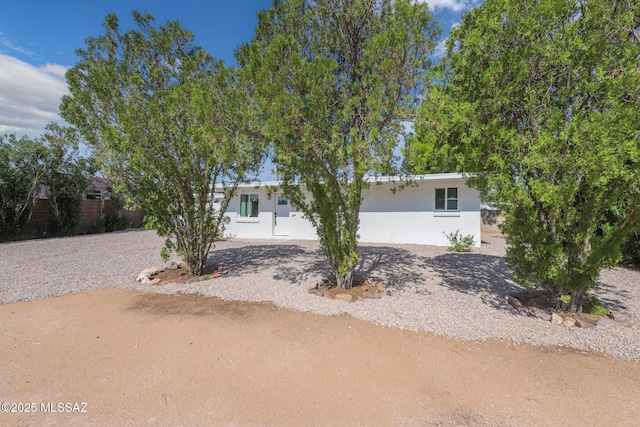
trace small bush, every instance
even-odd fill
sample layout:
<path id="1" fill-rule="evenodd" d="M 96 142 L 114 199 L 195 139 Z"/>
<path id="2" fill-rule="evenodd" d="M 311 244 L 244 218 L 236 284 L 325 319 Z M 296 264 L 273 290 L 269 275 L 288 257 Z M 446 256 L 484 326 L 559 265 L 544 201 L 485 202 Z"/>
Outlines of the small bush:
<path id="1" fill-rule="evenodd" d="M 593 296 L 589 296 L 583 305 L 582 310 L 583 312 L 601 316 L 607 316 L 607 311 L 598 298 L 592 295 Z"/>
<path id="2" fill-rule="evenodd" d="M 470 252 L 475 243 L 475 238 L 471 235 L 462 236 L 459 229 L 452 233 L 443 233 L 449 241 L 449 250 L 456 252 Z"/>

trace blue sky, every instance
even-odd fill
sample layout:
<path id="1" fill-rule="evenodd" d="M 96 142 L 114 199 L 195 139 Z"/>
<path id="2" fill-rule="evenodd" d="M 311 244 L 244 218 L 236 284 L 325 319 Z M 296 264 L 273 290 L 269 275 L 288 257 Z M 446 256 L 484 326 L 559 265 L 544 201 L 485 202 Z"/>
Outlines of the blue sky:
<path id="1" fill-rule="evenodd" d="M 0 135 L 14 133 L 19 137 L 24 136 L 37 137 L 43 133 L 45 125 L 52 121 L 63 122 L 58 115 L 59 99 L 68 92 L 63 74 L 78 61 L 74 51 L 85 46 L 85 38 L 101 35 L 103 31 L 102 24 L 107 14 L 114 11 L 117 15 L 124 30 L 133 28 L 132 10 L 149 11 L 155 18 L 157 23 L 163 23 L 168 19 L 179 21 L 182 26 L 194 34 L 196 44 L 201 46 L 214 57 L 224 59 L 227 64 L 236 64 L 233 55 L 234 48 L 251 39 L 257 20 L 256 13 L 270 6 L 272 0 L 211 0 L 207 1 L 187 0 L 176 1 L 162 0 L 117 0 L 107 1 L 85 0 L 4 0 L 0 6 Z M 446 35 L 452 26 L 460 22 L 462 13 L 479 4 L 482 0 L 430 0 L 428 6 L 441 23 Z M 442 42 L 437 50 L 440 55 L 444 48 Z"/>

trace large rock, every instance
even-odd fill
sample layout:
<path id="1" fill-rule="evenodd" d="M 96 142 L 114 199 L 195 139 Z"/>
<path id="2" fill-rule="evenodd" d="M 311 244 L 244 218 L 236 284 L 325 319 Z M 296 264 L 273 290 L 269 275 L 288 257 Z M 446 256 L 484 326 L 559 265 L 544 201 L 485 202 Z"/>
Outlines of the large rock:
<path id="1" fill-rule="evenodd" d="M 164 269 L 169 270 L 176 270 L 180 267 L 178 263 L 174 261 L 169 261 L 165 263 L 164 268 Z"/>
<path id="2" fill-rule="evenodd" d="M 559 315 L 555 313 L 552 313 L 551 316 L 551 321 L 554 325 L 555 324 L 559 325 L 563 323 L 563 318 Z"/>
<path id="3" fill-rule="evenodd" d="M 600 327 L 614 324 L 614 320 L 609 318 L 602 318 L 597 321 L 596 326 Z"/>
<path id="4" fill-rule="evenodd" d="M 339 293 L 341 294 L 336 294 L 335 297 L 337 299 L 348 302 L 352 302 L 353 300 L 353 299 L 352 295 L 343 293 Z"/>
<path id="5" fill-rule="evenodd" d="M 159 284 L 161 280 L 159 278 L 155 278 L 155 279 L 149 281 L 148 284 L 149 285 L 155 285 Z"/>
<path id="6" fill-rule="evenodd" d="M 591 328 L 595 327 L 595 325 L 583 319 L 576 319 L 576 326 L 577 326 L 581 328 Z"/>
<path id="7" fill-rule="evenodd" d="M 571 327 L 575 326 L 577 320 L 571 317 L 567 317 L 563 319 L 562 325 L 566 327 Z"/>
<path id="8" fill-rule="evenodd" d="M 541 319 L 545 321 L 551 321 L 552 315 L 536 307 L 532 307 L 530 310 L 530 314 L 535 317 Z"/>
<path id="9" fill-rule="evenodd" d="M 150 277 L 153 273 L 151 269 L 145 269 L 147 270 L 143 270 L 138 276 L 136 280 L 144 284 L 148 283 L 150 281 Z"/>
<path id="10" fill-rule="evenodd" d="M 507 295 L 506 298 L 507 303 L 517 310 L 521 308 L 522 306 L 522 304 L 520 300 L 510 295 Z"/>

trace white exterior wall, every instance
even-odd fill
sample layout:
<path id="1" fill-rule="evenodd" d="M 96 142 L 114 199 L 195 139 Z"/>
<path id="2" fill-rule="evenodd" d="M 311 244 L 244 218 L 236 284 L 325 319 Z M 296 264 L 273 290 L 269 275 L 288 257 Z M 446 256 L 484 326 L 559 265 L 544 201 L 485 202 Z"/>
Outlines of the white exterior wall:
<path id="1" fill-rule="evenodd" d="M 363 193 L 363 202 L 361 208 L 359 233 L 361 242 L 426 244 L 444 246 L 448 246 L 449 242 L 444 233 L 452 233 L 459 229 L 462 236 L 472 235 L 476 243 L 475 247 L 480 247 L 481 235 L 480 197 L 477 191 L 466 187 L 463 178 L 456 174 L 441 174 L 415 182 L 417 186 L 409 186 L 394 194 L 391 190 L 393 183 L 376 184 L 372 183 L 370 188 Z M 289 236 L 275 235 L 274 211 L 276 210 L 277 194 L 272 194 L 270 198 L 265 187 L 258 188 L 246 186 L 239 188 L 238 194 L 230 204 L 226 215 L 231 219 L 224 233 L 225 237 L 254 238 L 283 238 L 309 240 L 317 240 L 317 235 L 311 223 L 292 207 L 289 213 L 287 230 Z M 458 211 L 435 211 L 435 188 L 449 188 L 458 187 Z M 240 194 L 259 194 L 259 216 L 255 218 L 241 218 L 240 214 Z"/>

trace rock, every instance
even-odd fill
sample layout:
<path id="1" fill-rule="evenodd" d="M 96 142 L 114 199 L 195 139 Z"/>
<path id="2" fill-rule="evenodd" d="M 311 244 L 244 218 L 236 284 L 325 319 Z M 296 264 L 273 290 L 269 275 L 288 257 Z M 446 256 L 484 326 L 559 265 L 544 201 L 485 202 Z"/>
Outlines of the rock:
<path id="1" fill-rule="evenodd" d="M 169 270 L 176 270 L 180 267 L 178 263 L 174 261 L 169 261 L 164 265 L 164 269 Z"/>
<path id="2" fill-rule="evenodd" d="M 571 327 L 575 326 L 577 320 L 571 317 L 567 317 L 563 320 L 562 325 L 566 327 Z"/>
<path id="3" fill-rule="evenodd" d="M 518 309 L 522 307 L 522 303 L 516 298 L 510 295 L 507 295 L 506 297 L 507 303 L 513 307 L 513 308 Z"/>
<path id="4" fill-rule="evenodd" d="M 150 269 L 145 269 L 147 270 L 143 270 L 138 276 L 136 280 L 144 284 L 149 282 L 150 278 L 150 277 L 152 273 Z"/>
<path id="5" fill-rule="evenodd" d="M 384 290 L 384 286 L 382 281 L 377 281 L 379 282 L 376 282 L 375 286 L 378 290 L 382 292 Z"/>
<path id="6" fill-rule="evenodd" d="M 552 317 L 552 315 L 538 308 L 534 307 L 533 306 L 530 310 L 531 315 L 537 318 L 541 319 L 545 321 L 551 321 Z"/>
<path id="7" fill-rule="evenodd" d="M 556 313 L 552 313 L 551 316 L 551 321 L 554 325 L 555 324 L 559 325 L 563 323 L 563 318 L 557 314 Z"/>
<path id="8" fill-rule="evenodd" d="M 576 319 L 576 326 L 580 327 L 581 328 L 591 328 L 595 327 L 595 325 L 582 319 Z"/>
<path id="9" fill-rule="evenodd" d="M 156 278 L 147 282 L 149 283 L 147 284 L 152 285 L 156 285 L 160 283 L 160 279 L 158 278 Z"/>
<path id="10" fill-rule="evenodd" d="M 614 320 L 609 318 L 600 318 L 596 324 L 597 327 L 600 327 L 614 324 Z"/>
<path id="11" fill-rule="evenodd" d="M 629 317 L 624 314 L 616 312 L 612 312 L 612 317 L 614 321 L 623 323 L 625 322 L 629 322 L 631 321 L 630 317 Z"/>
<path id="12" fill-rule="evenodd" d="M 323 291 L 315 288 L 311 288 L 310 290 L 309 288 L 309 293 L 313 295 L 316 295 L 322 297 L 323 295 Z"/>
<path id="13" fill-rule="evenodd" d="M 352 295 L 348 294 L 341 293 L 335 295 L 335 298 L 341 300 L 348 302 L 352 302 L 353 300 L 353 299 Z"/>
<path id="14" fill-rule="evenodd" d="M 184 283 L 188 284 L 197 283 L 199 282 L 199 279 L 197 278 L 192 278 L 188 280 Z"/>
<path id="15" fill-rule="evenodd" d="M 325 298 L 332 299 L 332 300 L 336 298 L 336 296 L 330 290 L 326 289 L 322 291 Z"/>
<path id="16" fill-rule="evenodd" d="M 382 293 L 380 292 L 365 292 L 364 291 L 363 296 L 365 299 L 378 299 L 382 297 Z"/>
<path id="17" fill-rule="evenodd" d="M 208 279 L 214 279 L 222 277 L 222 273 L 215 273 L 210 275 L 209 274 Z M 206 278 L 205 280 L 207 280 Z"/>

